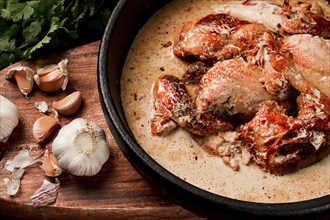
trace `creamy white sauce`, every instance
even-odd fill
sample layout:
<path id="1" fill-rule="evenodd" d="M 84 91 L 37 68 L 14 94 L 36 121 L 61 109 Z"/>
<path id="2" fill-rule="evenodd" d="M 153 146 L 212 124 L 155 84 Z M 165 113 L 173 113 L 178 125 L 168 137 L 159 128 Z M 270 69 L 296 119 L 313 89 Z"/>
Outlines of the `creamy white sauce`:
<path id="1" fill-rule="evenodd" d="M 320 162 L 294 173 L 281 176 L 277 176 L 264 172 L 254 165 L 247 166 L 242 164 L 239 171 L 234 171 L 223 163 L 220 157 L 210 155 L 194 142 L 188 133 L 179 128 L 166 137 L 152 136 L 150 129 L 150 120 L 152 116 L 152 96 L 151 89 L 153 84 L 161 74 L 167 74 L 181 76 L 187 69 L 187 63 L 173 55 L 172 47 L 174 38 L 180 32 L 183 22 L 205 16 L 211 13 L 215 13 L 214 6 L 224 2 L 217 0 L 176 0 L 165 7 L 149 20 L 136 38 L 132 46 L 123 71 L 123 76 L 121 80 L 121 90 L 123 105 L 128 123 L 137 140 L 148 154 L 161 165 L 180 178 L 196 186 L 216 194 L 241 200 L 268 203 L 280 203 L 306 200 L 330 194 L 330 157 L 323 158 Z M 168 42 L 172 42 L 172 46 L 165 46 Z"/>

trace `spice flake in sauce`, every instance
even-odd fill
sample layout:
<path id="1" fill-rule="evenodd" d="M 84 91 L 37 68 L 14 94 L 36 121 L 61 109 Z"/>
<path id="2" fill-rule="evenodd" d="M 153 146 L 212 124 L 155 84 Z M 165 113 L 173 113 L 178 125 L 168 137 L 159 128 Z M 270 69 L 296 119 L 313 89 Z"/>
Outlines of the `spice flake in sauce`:
<path id="1" fill-rule="evenodd" d="M 323 158 L 320 162 L 299 171 L 281 176 L 270 174 L 253 165 L 241 165 L 240 170 L 236 171 L 225 165 L 220 157 L 211 155 L 203 149 L 193 140 L 188 132 L 179 128 L 165 137 L 152 135 L 150 129 L 150 121 L 153 112 L 152 89 L 154 82 L 162 75 L 167 74 L 179 77 L 187 70 L 188 63 L 173 55 L 173 41 L 181 29 L 184 22 L 215 13 L 216 6 L 225 2 L 214 0 L 190 1 L 176 0 L 164 7 L 151 18 L 140 31 L 132 45 L 125 64 L 121 81 L 121 91 L 123 107 L 127 121 L 137 141 L 152 158 L 165 168 L 183 180 L 207 191 L 227 197 L 247 201 L 267 203 L 281 203 L 301 201 L 316 198 L 330 194 L 330 156 Z"/>

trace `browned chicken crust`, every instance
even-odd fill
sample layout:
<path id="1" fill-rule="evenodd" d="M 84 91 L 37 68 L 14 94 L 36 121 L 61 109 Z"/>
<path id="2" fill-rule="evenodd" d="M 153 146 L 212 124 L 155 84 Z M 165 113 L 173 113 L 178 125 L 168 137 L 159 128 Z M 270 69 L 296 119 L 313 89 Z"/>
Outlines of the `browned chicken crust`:
<path id="1" fill-rule="evenodd" d="M 248 1 L 241 5 L 236 4 L 226 6 L 227 13 L 211 14 L 199 19 L 185 23 L 173 45 L 174 54 L 183 59 L 194 57 L 197 61 L 190 64 L 182 78 L 164 74 L 155 82 L 153 90 L 154 115 L 151 121 L 151 130 L 154 135 L 167 135 L 179 126 L 191 133 L 195 141 L 205 148 L 211 154 L 219 155 L 225 164 L 235 170 L 239 170 L 239 158 L 244 158 L 243 151 L 247 150 L 252 161 L 266 172 L 280 175 L 295 171 L 317 162 L 330 153 L 330 41 L 323 38 L 330 37 L 330 22 L 322 16 L 322 11 L 317 4 L 301 3 L 292 6 L 286 0 L 282 6 L 271 5 L 271 9 L 281 13 L 279 19 L 274 15 L 273 19 L 282 22 L 275 29 L 268 21 L 264 24 L 252 22 L 249 14 L 246 21 L 232 16 L 245 17 L 238 9 L 246 6 L 259 7 L 256 2 Z M 188 94 L 186 85 L 191 83 L 197 85 L 194 97 Z"/>

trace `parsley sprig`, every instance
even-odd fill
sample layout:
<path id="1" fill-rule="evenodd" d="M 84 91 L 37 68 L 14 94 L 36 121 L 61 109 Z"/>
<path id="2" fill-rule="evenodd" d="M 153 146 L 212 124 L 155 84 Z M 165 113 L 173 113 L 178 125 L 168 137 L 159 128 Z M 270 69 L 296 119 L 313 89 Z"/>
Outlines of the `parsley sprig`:
<path id="1" fill-rule="evenodd" d="M 60 49 L 74 46 L 95 40 L 100 39 L 102 35 L 108 19 L 114 6 L 117 1 L 112 1 L 90 0 L 33 0 L 29 1 L 13 0 L 0 0 L 0 69 L 18 60 L 32 57 L 36 54 L 48 51 L 54 51 Z"/>

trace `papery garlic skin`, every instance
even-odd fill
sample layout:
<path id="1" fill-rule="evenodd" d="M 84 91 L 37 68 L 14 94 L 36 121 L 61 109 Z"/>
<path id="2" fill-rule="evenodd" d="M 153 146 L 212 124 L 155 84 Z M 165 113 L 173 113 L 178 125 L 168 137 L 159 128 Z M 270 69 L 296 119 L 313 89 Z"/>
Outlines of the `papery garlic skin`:
<path id="1" fill-rule="evenodd" d="M 81 176 L 92 176 L 98 173 L 101 169 L 103 165 L 108 159 L 110 154 L 110 150 L 106 141 L 105 132 L 95 123 L 82 118 L 77 118 L 70 123 L 62 127 L 52 145 L 52 150 L 60 165 L 67 171 L 74 175 Z"/>
<path id="2" fill-rule="evenodd" d="M 4 178 L 3 180 L 6 186 L 7 190 L 7 195 L 13 196 L 14 194 L 15 196 L 19 189 L 21 184 L 21 178 L 23 175 L 25 171 L 25 169 L 23 168 L 19 168 L 15 170 L 14 170 L 11 175 L 10 178 Z"/>
<path id="3" fill-rule="evenodd" d="M 60 182 L 58 178 L 55 178 L 53 182 L 49 181 L 49 179 L 44 179 L 43 182 L 42 186 L 38 189 L 37 190 L 30 198 L 32 202 L 32 206 L 34 207 L 38 207 L 42 206 L 55 202 L 57 197 L 60 186 Z"/>
<path id="4" fill-rule="evenodd" d="M 34 105 L 39 111 L 40 113 L 44 113 L 48 112 L 48 105 L 45 101 L 41 101 L 39 102 L 35 102 Z"/>
<path id="5" fill-rule="evenodd" d="M 1 142 L 5 143 L 8 139 L 14 129 L 18 124 L 19 120 L 19 113 L 17 108 L 15 104 L 14 104 L 6 98 L 4 96 L 0 95 L 0 142 Z"/>

